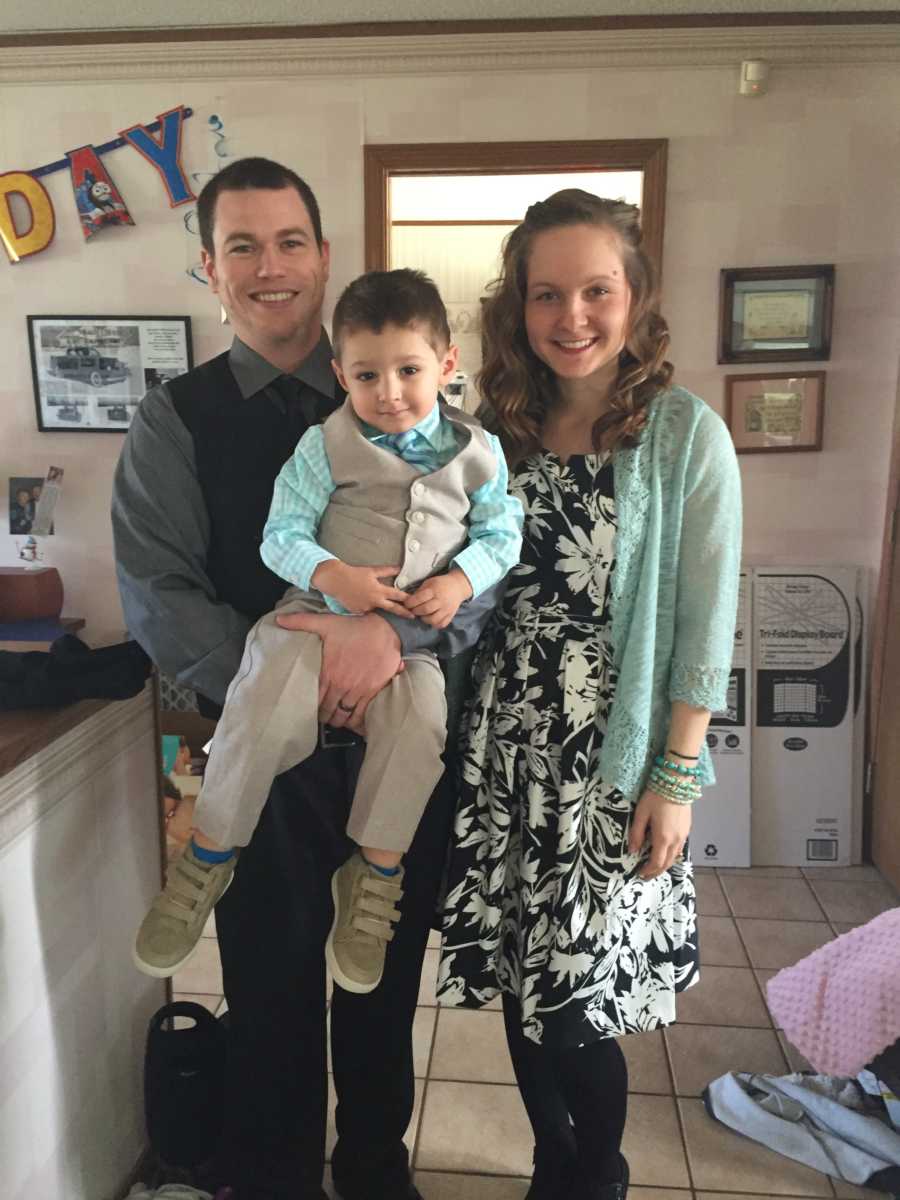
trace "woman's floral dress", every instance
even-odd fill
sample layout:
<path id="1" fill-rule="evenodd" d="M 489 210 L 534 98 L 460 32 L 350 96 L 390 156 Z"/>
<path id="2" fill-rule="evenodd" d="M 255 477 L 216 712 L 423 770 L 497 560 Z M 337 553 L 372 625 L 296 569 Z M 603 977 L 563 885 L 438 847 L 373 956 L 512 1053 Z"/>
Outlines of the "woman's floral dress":
<path id="1" fill-rule="evenodd" d="M 680 861 L 659 879 L 638 880 L 639 859 L 626 851 L 632 804 L 599 778 L 596 764 L 617 682 L 609 640 L 609 601 L 616 521 L 612 462 L 604 455 L 573 456 L 565 464 L 547 451 L 521 463 L 510 484 L 526 509 L 522 560 L 512 573 L 505 601 L 482 640 L 474 670 L 475 693 L 462 725 L 460 793 L 446 895 L 438 994 L 441 1004 L 482 1006 L 503 990 L 520 998 L 525 1033 L 534 1040 L 569 1045 L 654 1028 L 675 1020 L 674 995 L 698 979 L 695 897 L 690 861 Z"/>

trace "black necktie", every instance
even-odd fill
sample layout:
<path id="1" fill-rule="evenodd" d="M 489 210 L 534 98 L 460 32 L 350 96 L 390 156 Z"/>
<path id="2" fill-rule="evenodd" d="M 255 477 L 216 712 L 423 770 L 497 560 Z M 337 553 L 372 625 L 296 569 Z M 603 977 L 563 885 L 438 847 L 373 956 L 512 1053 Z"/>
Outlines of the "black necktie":
<path id="1" fill-rule="evenodd" d="M 272 382 L 271 387 L 275 394 L 273 401 L 276 405 L 287 417 L 292 427 L 299 435 L 312 425 L 317 424 L 319 419 L 315 397 L 311 389 L 293 375 L 281 375 Z"/>

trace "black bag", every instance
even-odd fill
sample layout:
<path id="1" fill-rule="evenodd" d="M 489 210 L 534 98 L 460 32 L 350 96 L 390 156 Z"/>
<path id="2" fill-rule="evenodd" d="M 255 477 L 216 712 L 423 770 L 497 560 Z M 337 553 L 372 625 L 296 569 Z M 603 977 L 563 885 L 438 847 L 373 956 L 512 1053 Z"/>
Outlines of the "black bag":
<path id="1" fill-rule="evenodd" d="M 211 1158 L 216 1149 L 223 1125 L 227 1033 L 224 1025 L 202 1006 L 188 1001 L 179 1001 L 165 1006 L 156 1012 L 149 1024 L 145 1055 L 144 1080 L 145 1117 L 150 1144 L 161 1162 L 168 1166 L 194 1169 Z M 176 1028 L 176 1017 L 191 1018 L 192 1026 Z"/>

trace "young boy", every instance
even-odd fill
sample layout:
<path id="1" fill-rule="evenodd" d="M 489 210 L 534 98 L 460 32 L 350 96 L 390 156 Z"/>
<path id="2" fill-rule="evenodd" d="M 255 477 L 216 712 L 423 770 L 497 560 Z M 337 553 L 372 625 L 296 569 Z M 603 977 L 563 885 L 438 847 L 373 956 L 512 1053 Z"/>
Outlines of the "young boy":
<path id="1" fill-rule="evenodd" d="M 399 270 L 365 274 L 344 290 L 333 315 L 334 370 L 348 397 L 341 409 L 305 433 L 278 478 L 260 552 L 267 565 L 292 584 L 276 611 L 363 613 L 380 608 L 444 628 L 466 600 L 498 582 L 520 558 L 522 504 L 507 493 L 507 473 L 499 442 L 472 418 L 441 402 L 438 393 L 456 371 L 458 350 L 451 344 L 446 312 L 435 285 L 418 271 Z M 195 814 L 194 837 L 138 931 L 134 961 L 148 975 L 169 976 L 193 954 L 209 913 L 230 882 L 238 850 L 249 842 L 274 778 L 306 758 L 316 746 L 321 642 L 317 636 L 279 628 L 274 613 L 263 617 L 249 633 L 241 665 L 229 688 Z M 419 652 L 404 658 L 404 668 L 371 702 L 366 713 L 366 751 L 346 831 L 361 847 L 332 877 L 335 920 L 325 946 L 334 981 L 352 992 L 369 992 L 378 985 L 402 894 L 403 857 L 442 769 L 447 716 L 442 673 L 433 653 Z"/>

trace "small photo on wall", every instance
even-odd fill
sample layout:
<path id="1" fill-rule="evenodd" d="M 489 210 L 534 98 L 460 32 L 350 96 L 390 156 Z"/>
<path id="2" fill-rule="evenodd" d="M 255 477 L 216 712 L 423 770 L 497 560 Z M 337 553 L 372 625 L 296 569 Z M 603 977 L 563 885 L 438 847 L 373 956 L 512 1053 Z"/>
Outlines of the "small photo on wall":
<path id="1" fill-rule="evenodd" d="M 13 535 L 26 535 L 31 534 L 37 508 L 45 482 L 44 477 L 9 477 L 9 533 Z"/>

